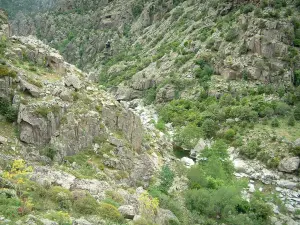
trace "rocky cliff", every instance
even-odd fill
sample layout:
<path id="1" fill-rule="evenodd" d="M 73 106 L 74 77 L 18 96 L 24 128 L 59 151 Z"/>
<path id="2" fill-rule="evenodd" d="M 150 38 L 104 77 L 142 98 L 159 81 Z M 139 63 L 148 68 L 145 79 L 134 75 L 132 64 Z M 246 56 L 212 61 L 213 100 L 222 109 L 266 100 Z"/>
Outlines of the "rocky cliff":
<path id="1" fill-rule="evenodd" d="M 1 70 L 0 75 L 1 127 L 0 138 L 1 160 L 1 194 L 15 189 L 4 182 L 13 182 L 14 172 L 6 178 L 4 170 L 6 164 L 12 161 L 23 163 L 26 159 L 26 167 L 33 166 L 28 182 L 34 181 L 42 187 L 59 186 L 71 192 L 82 191 L 83 195 L 89 194 L 99 201 L 106 200 L 106 193 L 113 193 L 128 200 L 122 200 L 122 205 L 131 207 L 133 215 L 139 214 L 138 196 L 144 192 L 142 186 L 147 187 L 152 177 L 161 166 L 162 162 L 159 151 L 167 142 L 163 140 L 157 142 L 145 137 L 150 135 L 154 137 L 158 135 L 144 127 L 138 115 L 115 100 L 112 96 L 89 81 L 88 75 L 65 61 L 63 57 L 55 50 L 31 36 L 27 37 L 10 36 L 10 31 L 5 14 L 2 10 L 0 14 L 1 24 Z M 46 223 L 45 217 L 36 214 L 9 220 L 4 217 L 12 218 L 8 211 L 1 211 L 1 222 L 13 224 L 27 224 Z M 94 217 L 95 224 L 108 224 L 103 215 L 104 220 Z M 141 186 L 138 193 L 125 191 L 130 187 L 135 188 Z M 88 222 L 83 223 L 78 220 L 77 224 L 87 224 Z M 29 197 L 36 203 L 38 199 Z M 17 132 L 10 132 L 13 128 Z M 117 218 L 120 213 L 116 211 Z M 119 188 L 121 195 L 117 193 Z M 82 159 L 90 155 L 87 159 Z"/>

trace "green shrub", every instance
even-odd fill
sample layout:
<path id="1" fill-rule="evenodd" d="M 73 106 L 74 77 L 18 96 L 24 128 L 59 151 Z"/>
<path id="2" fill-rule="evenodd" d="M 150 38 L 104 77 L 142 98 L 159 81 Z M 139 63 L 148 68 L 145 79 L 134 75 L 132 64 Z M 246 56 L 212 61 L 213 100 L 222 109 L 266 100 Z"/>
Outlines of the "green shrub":
<path id="1" fill-rule="evenodd" d="M 72 204 L 72 196 L 70 191 L 59 186 L 53 186 L 55 187 L 51 187 L 48 193 L 50 199 L 59 205 L 60 209 L 67 210 L 71 208 Z"/>
<path id="2" fill-rule="evenodd" d="M 149 89 L 144 92 L 144 96 L 143 97 L 145 105 L 149 105 L 155 102 L 156 96 L 156 88 L 151 88 Z"/>
<path id="3" fill-rule="evenodd" d="M 271 121 L 271 126 L 274 127 L 279 127 L 280 123 L 279 125 L 279 120 L 276 118 Z"/>
<path id="4" fill-rule="evenodd" d="M 161 119 L 159 119 L 157 123 L 156 122 L 155 127 L 159 130 L 163 132 L 165 131 L 165 124 L 163 120 Z"/>
<path id="5" fill-rule="evenodd" d="M 0 65 L 0 79 L 1 77 L 5 77 L 5 76 L 14 78 L 18 75 L 17 74 L 16 72 L 11 70 L 6 66 L 4 65 Z"/>
<path id="6" fill-rule="evenodd" d="M 18 110 L 11 105 L 11 101 L 10 100 L 6 98 L 0 97 L 0 114 L 3 115 L 8 122 L 15 122 L 17 120 Z"/>
<path id="7" fill-rule="evenodd" d="M 67 225 L 71 225 L 72 223 L 70 216 L 67 212 L 57 211 L 59 212 L 53 211 L 45 215 L 45 218 L 49 219 L 58 223 L 58 224 Z"/>
<path id="8" fill-rule="evenodd" d="M 270 107 L 264 107 L 262 111 L 259 112 L 259 116 L 262 117 L 270 117 L 274 115 L 274 110 Z"/>
<path id="9" fill-rule="evenodd" d="M 299 86 L 300 84 L 300 70 L 295 70 L 294 73 L 294 84 L 295 86 Z"/>
<path id="10" fill-rule="evenodd" d="M 198 78 L 200 83 L 204 83 L 210 80 L 212 75 L 213 75 L 214 71 L 213 68 L 208 65 L 206 65 L 202 68 L 197 68 L 194 72 L 196 78 Z"/>
<path id="11" fill-rule="evenodd" d="M 96 215 L 100 212 L 98 210 L 99 206 L 98 202 L 89 194 L 86 194 L 86 196 L 75 199 L 74 198 L 73 206 L 74 210 L 78 213 L 82 215 Z"/>
<path id="12" fill-rule="evenodd" d="M 7 218 L 11 219 L 15 219 L 19 217 L 18 209 L 21 207 L 21 201 L 17 198 L 7 196 L 4 194 L 0 194 L 0 209 L 1 215 Z"/>
<path id="13" fill-rule="evenodd" d="M 226 35 L 225 38 L 226 41 L 231 42 L 235 40 L 239 36 L 239 32 L 238 29 L 234 28 L 231 28 Z"/>
<path id="14" fill-rule="evenodd" d="M 295 123 L 296 121 L 293 113 L 288 119 L 288 123 L 287 121 L 288 126 L 295 126 Z"/>
<path id="15" fill-rule="evenodd" d="M 140 0 L 141 1 L 137 1 L 136 4 L 133 5 L 132 9 L 132 13 L 134 17 L 138 17 L 142 12 L 144 7 L 144 3 L 143 5 L 144 2 Z"/>
<path id="16" fill-rule="evenodd" d="M 290 106 L 283 102 L 277 102 L 275 106 L 275 114 L 280 115 L 286 115 L 290 110 Z"/>
<path id="17" fill-rule="evenodd" d="M 164 165 L 161 170 L 159 176 L 160 181 L 159 190 L 164 193 L 167 193 L 173 182 L 175 176 L 172 170 L 166 165 Z"/>
<path id="18" fill-rule="evenodd" d="M 210 138 L 215 136 L 217 130 L 217 126 L 215 122 L 211 119 L 205 119 L 201 127 L 204 133 L 204 135 L 206 138 Z"/>
<path id="19" fill-rule="evenodd" d="M 250 159 L 254 159 L 257 155 L 257 153 L 262 149 L 259 146 L 258 142 L 253 140 L 252 140 L 248 142 L 246 146 L 244 146 L 240 149 L 240 153 L 245 156 L 249 158 Z"/>
<path id="20" fill-rule="evenodd" d="M 224 136 L 225 139 L 231 141 L 233 141 L 234 138 L 236 133 L 235 130 L 231 129 L 229 129 L 225 131 Z"/>
<path id="21" fill-rule="evenodd" d="M 124 219 L 116 207 L 110 204 L 104 203 L 100 203 L 100 206 L 98 208 L 98 213 L 101 217 L 115 221 L 120 222 L 122 222 Z"/>
<path id="22" fill-rule="evenodd" d="M 42 155 L 46 156 L 52 160 L 54 160 L 55 157 L 57 153 L 57 151 L 54 147 L 50 146 L 46 146 L 40 153 Z"/>
<path id="23" fill-rule="evenodd" d="M 294 42 L 294 46 L 299 47 L 300 47 L 300 39 L 294 39 L 293 44 Z"/>
<path id="24" fill-rule="evenodd" d="M 107 191 L 105 192 L 106 196 L 107 196 L 114 201 L 120 204 L 123 204 L 125 200 L 124 199 L 122 196 L 122 195 L 115 191 Z"/>
<path id="25" fill-rule="evenodd" d="M 202 129 L 194 124 L 190 124 L 182 128 L 178 129 L 175 134 L 174 139 L 175 144 L 182 147 L 190 149 L 194 147 L 197 143 L 199 139 L 202 135 Z"/>
<path id="26" fill-rule="evenodd" d="M 246 5 L 242 8 L 242 12 L 245 14 L 252 12 L 255 8 L 256 7 L 252 4 L 248 4 Z"/>

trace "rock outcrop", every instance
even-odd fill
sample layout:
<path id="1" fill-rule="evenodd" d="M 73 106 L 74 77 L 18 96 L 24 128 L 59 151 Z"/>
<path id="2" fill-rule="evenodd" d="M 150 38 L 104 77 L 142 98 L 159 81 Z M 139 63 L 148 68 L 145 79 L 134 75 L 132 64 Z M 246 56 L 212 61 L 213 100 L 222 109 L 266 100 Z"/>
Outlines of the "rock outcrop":
<path id="1" fill-rule="evenodd" d="M 281 160 L 279 165 L 278 168 L 279 171 L 290 173 L 293 172 L 299 168 L 300 162 L 300 158 L 298 157 L 289 157 L 287 158 L 283 158 L 285 159 Z"/>

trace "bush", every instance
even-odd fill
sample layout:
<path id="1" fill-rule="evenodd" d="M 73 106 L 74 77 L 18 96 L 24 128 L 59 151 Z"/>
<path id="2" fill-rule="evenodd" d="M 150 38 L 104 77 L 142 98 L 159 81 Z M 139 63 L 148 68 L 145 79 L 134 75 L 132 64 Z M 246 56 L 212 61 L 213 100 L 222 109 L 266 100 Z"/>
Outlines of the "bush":
<path id="1" fill-rule="evenodd" d="M 0 97 L 0 114 L 4 116 L 8 122 L 13 122 L 17 120 L 17 117 L 18 113 L 17 109 L 12 106 L 10 100 L 6 98 Z"/>
<path id="2" fill-rule="evenodd" d="M 40 153 L 42 155 L 46 156 L 52 160 L 53 161 L 57 153 L 57 150 L 51 146 L 48 146 L 44 148 Z"/>
<path id="3" fill-rule="evenodd" d="M 289 125 L 287 126 L 295 126 L 295 118 L 293 114 L 289 117 L 287 124 Z"/>
<path id="4" fill-rule="evenodd" d="M 165 124 L 163 120 L 161 119 L 159 119 L 157 123 L 156 122 L 155 127 L 159 130 L 163 132 L 165 131 Z"/>
<path id="5" fill-rule="evenodd" d="M 224 134 L 224 138 L 229 141 L 233 141 L 234 137 L 236 133 L 235 130 L 231 129 L 227 129 L 229 130 L 226 130 Z"/>
<path id="6" fill-rule="evenodd" d="M 279 125 L 279 120 L 276 118 L 271 121 L 271 126 L 274 127 L 279 127 L 280 123 Z"/>
<path id="7" fill-rule="evenodd" d="M 210 138 L 215 136 L 217 129 L 216 123 L 211 119 L 205 119 L 201 127 L 204 133 L 204 135 L 206 138 Z"/>
<path id="8" fill-rule="evenodd" d="M 286 115 L 290 110 L 290 106 L 283 102 L 278 102 L 275 106 L 275 113 L 278 115 Z"/>
<path id="9" fill-rule="evenodd" d="M 235 28 L 231 28 L 226 35 L 225 38 L 226 41 L 231 42 L 235 40 L 239 35 L 239 31 Z"/>
<path id="10" fill-rule="evenodd" d="M 98 213 L 98 209 L 99 205 L 97 201 L 89 194 L 86 194 L 86 196 L 75 199 L 73 204 L 74 210 L 78 213 L 82 215 L 97 215 Z"/>
<path id="11" fill-rule="evenodd" d="M 175 134 L 174 139 L 175 144 L 182 147 L 190 149 L 194 148 L 197 143 L 199 139 L 202 135 L 202 129 L 197 126 L 193 124 L 190 124 L 188 125 L 182 129 L 178 129 Z"/>
<path id="12" fill-rule="evenodd" d="M 257 141 L 250 140 L 252 141 L 249 141 L 247 145 L 242 147 L 240 150 L 240 153 L 245 156 L 249 158 L 250 159 L 254 159 L 257 155 L 257 153 L 261 150 Z"/>
<path id="13" fill-rule="evenodd" d="M 151 88 L 147 90 L 146 90 L 143 97 L 145 105 L 149 105 L 153 103 L 156 99 L 156 88 Z"/>
<path id="14" fill-rule="evenodd" d="M 0 194 L 0 209 L 1 215 L 7 218 L 11 219 L 15 219 L 19 217 L 18 210 L 20 206 L 21 208 L 21 201 L 17 198 L 7 196 L 3 194 Z"/>
<path id="15" fill-rule="evenodd" d="M 243 13 L 246 14 L 252 12 L 255 8 L 256 7 L 252 4 L 248 4 L 244 6 L 242 10 Z"/>
<path id="16" fill-rule="evenodd" d="M 162 169 L 159 176 L 160 180 L 159 190 L 164 193 L 167 193 L 173 182 L 175 176 L 172 170 L 166 165 L 165 164 L 162 168 Z"/>
<path id="17" fill-rule="evenodd" d="M 101 217 L 112 220 L 118 222 L 122 222 L 124 219 L 116 207 L 110 204 L 104 203 L 100 203 L 100 205 L 98 209 L 99 210 L 98 213 Z"/>
<path id="18" fill-rule="evenodd" d="M 71 225 L 72 223 L 70 216 L 67 212 L 57 211 L 59 212 L 54 211 L 52 212 L 51 212 L 45 215 L 45 218 L 49 219 L 58 223 L 59 224 L 67 225 Z"/>
<path id="19" fill-rule="evenodd" d="M 49 194 L 50 199 L 59 205 L 60 209 L 65 209 L 63 210 L 70 209 L 72 205 L 72 196 L 70 191 L 59 186 L 55 186 L 50 188 L 48 195 Z"/>
<path id="20" fill-rule="evenodd" d="M 125 200 L 124 199 L 122 196 L 122 195 L 115 191 L 106 191 L 105 195 L 106 193 L 106 197 L 107 196 L 111 199 L 120 204 L 123 204 Z"/>
<path id="21" fill-rule="evenodd" d="M 0 65 L 0 77 L 6 77 L 4 76 L 15 78 L 17 75 L 18 74 L 14 71 L 10 70 L 7 66 L 3 65 Z"/>

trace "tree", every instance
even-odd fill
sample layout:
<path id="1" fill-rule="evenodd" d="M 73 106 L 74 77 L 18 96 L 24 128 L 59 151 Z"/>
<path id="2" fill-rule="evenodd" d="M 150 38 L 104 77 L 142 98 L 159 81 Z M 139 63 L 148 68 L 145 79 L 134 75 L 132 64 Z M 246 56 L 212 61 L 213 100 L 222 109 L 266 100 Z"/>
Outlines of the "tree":
<path id="1" fill-rule="evenodd" d="M 215 136 L 217 127 L 215 122 L 211 119 L 207 119 L 203 122 L 202 127 L 202 129 L 206 138 L 210 138 L 214 136 Z"/>

